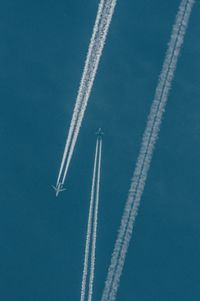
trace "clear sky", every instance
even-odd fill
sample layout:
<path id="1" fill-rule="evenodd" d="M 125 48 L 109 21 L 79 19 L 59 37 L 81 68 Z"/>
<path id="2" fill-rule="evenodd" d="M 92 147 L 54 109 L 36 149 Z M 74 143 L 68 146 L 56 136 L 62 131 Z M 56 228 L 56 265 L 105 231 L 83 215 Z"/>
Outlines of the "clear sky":
<path id="1" fill-rule="evenodd" d="M 174 20 L 180 0 L 165 0 L 118 1 L 101 62 L 75 151 L 66 183 L 67 190 L 57 199 L 51 185 L 55 183 L 87 50 L 97 10 L 98 0 L 34 0 L 1 0 L 0 5 L 0 97 L 1 101 L 0 122 L 1 151 L 0 157 L 0 301 L 79 301 L 88 208 L 95 146 L 95 130 L 101 126 L 105 133 L 103 141 L 101 195 L 98 230 L 96 271 L 93 301 L 100 300 L 105 278 L 139 148 L 147 117 L 154 94 Z M 122 301 L 200 301 L 199 271 L 200 267 L 200 226 L 199 222 L 200 212 L 200 159 L 200 83 L 200 51 L 199 32 L 200 6 L 198 0 L 192 14 L 179 62 L 156 149 L 129 250 L 117 300 Z"/>

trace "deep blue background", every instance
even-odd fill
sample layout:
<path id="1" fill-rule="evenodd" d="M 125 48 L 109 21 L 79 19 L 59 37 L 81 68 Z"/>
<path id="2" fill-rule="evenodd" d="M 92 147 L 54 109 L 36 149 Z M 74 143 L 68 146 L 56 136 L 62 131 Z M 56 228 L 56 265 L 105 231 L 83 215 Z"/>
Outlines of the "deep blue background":
<path id="1" fill-rule="evenodd" d="M 100 125 L 104 131 L 102 174 L 94 300 L 100 300 L 104 282 L 123 208 L 140 145 L 142 135 L 169 39 L 179 0 L 165 0 L 118 1 L 101 62 L 73 158 L 66 184 L 68 190 L 57 199 L 50 185 L 55 183 L 92 29 L 98 4 L 98 0 L 1 0 L 0 5 L 0 97 L 1 101 L 0 120 L 0 136 L 1 140 L 0 163 L 0 301 L 79 301 L 85 238 L 95 143 L 95 131 Z M 199 158 L 200 150 L 200 53 L 199 30 L 200 8 L 199 1 L 194 7 L 181 55 L 145 190 L 132 241 L 130 246 L 117 301 L 177 301 L 200 300 L 200 284 L 199 279 L 200 261 L 199 257 L 200 247 L 200 162 Z"/>

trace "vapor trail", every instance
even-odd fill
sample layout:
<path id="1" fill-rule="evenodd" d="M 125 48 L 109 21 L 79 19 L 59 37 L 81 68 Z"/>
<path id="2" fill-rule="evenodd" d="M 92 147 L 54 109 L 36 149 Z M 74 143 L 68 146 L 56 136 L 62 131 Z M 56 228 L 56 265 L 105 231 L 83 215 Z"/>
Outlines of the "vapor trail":
<path id="1" fill-rule="evenodd" d="M 60 181 L 64 185 L 65 180 L 73 153 L 81 125 L 90 95 L 91 91 L 95 78 L 99 63 L 103 50 L 107 35 L 114 11 L 115 6 L 117 0 L 101 0 L 100 2 L 96 20 L 87 56 L 83 73 L 77 97 L 73 113 L 68 135 L 64 152 L 58 176 L 57 181 L 57 186 Z"/>
<path id="2" fill-rule="evenodd" d="M 174 55 L 174 51 L 177 40 L 177 37 L 179 33 L 180 26 L 182 23 L 182 19 L 184 15 L 185 10 L 185 6 L 187 2 L 187 0 L 183 1 L 181 6 L 180 6 L 179 10 L 173 30 L 166 57 L 160 77 L 159 83 L 157 87 L 155 97 L 152 105 L 151 112 L 149 115 L 148 122 L 145 132 L 141 149 L 140 154 L 137 161 L 136 169 L 134 174 L 132 186 L 129 193 L 135 193 L 136 188 L 138 184 L 138 180 L 140 176 L 143 165 L 144 159 L 146 155 L 146 151 L 148 148 L 148 142 L 151 135 L 154 122 L 160 102 L 163 90 L 163 88 L 166 84 L 166 80 L 173 55 Z M 121 246 L 126 228 L 131 208 L 133 202 L 132 200 L 134 196 L 133 194 L 129 202 L 127 201 L 122 220 L 120 228 L 112 257 L 111 263 L 109 269 L 105 287 L 104 292 L 104 296 L 107 296 L 110 289 L 112 280 L 115 273 L 115 269 L 117 262 Z"/>
<path id="3" fill-rule="evenodd" d="M 87 80 L 87 74 L 90 63 L 91 58 L 92 56 L 92 52 L 94 48 L 96 38 L 98 31 L 103 9 L 105 2 L 105 0 L 100 0 L 100 1 L 95 22 L 93 29 L 93 31 L 89 46 L 88 51 L 86 58 L 83 72 L 80 84 L 76 101 L 71 121 L 67 138 L 63 156 L 58 176 L 57 181 L 57 185 L 60 181 L 60 179 L 63 169 L 67 154 L 69 150 L 70 145 L 77 118 L 84 93 L 86 78 Z"/>
<path id="4" fill-rule="evenodd" d="M 99 140 L 97 140 L 95 154 L 94 165 L 92 181 L 92 185 L 90 201 L 89 212 L 87 228 L 86 243 L 85 247 L 85 251 L 84 262 L 82 279 L 81 292 L 81 296 L 80 300 L 83 301 L 85 300 L 86 286 L 88 270 L 89 253 L 90 249 L 91 238 L 92 226 L 93 212 L 95 193 L 95 183 L 97 164 L 98 158 Z"/>
<path id="5" fill-rule="evenodd" d="M 173 78 L 181 48 L 194 2 L 193 0 L 188 0 L 190 1 L 183 0 L 180 5 L 175 24 L 172 33 L 171 38 L 166 56 L 152 105 L 148 119 L 146 128 L 144 133 L 141 147 L 137 161 L 136 168 L 131 183 L 126 204 L 114 249 L 102 297 L 101 301 L 115 301 L 120 279 L 124 264 L 126 255 L 131 237 L 135 220 L 144 188 L 154 149 L 161 123 L 169 92 Z"/>
<path id="6" fill-rule="evenodd" d="M 115 6 L 116 4 L 116 0 L 106 0 L 102 14 L 101 22 L 100 22 L 98 35 L 94 49 L 93 56 L 93 60 L 91 60 L 91 65 L 89 69 L 88 70 L 88 80 L 86 81 L 85 90 L 85 94 L 82 100 L 82 102 L 76 124 L 69 152 L 67 159 L 67 164 L 66 162 L 65 170 L 62 181 L 62 184 L 64 184 L 65 180 L 71 160 L 79 132 L 84 115 L 87 105 L 88 101 L 94 81 L 99 62 L 103 49 L 108 31 L 110 23 L 111 22 L 114 11 Z"/>
<path id="7" fill-rule="evenodd" d="M 95 269 L 95 265 L 96 247 L 97 230 L 98 218 L 99 199 L 100 180 L 101 170 L 101 162 L 102 144 L 102 140 L 100 137 L 99 148 L 99 156 L 98 165 L 97 176 L 96 195 L 96 200 L 94 214 L 93 233 L 93 238 L 91 256 L 90 277 L 89 282 L 89 286 L 88 301 L 92 301 L 93 291 L 94 275 Z"/>

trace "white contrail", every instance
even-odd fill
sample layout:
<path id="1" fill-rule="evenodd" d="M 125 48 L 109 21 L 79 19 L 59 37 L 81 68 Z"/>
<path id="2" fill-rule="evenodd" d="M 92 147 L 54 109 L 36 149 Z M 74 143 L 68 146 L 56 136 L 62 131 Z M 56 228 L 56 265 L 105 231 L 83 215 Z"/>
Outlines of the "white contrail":
<path id="1" fill-rule="evenodd" d="M 82 122 L 87 105 L 88 101 L 94 81 L 97 70 L 102 53 L 106 38 L 112 18 L 117 0 L 106 0 L 104 6 L 99 27 L 98 33 L 94 47 L 94 50 L 91 56 L 90 66 L 88 68 L 88 77 L 85 83 L 85 89 L 83 98 L 82 96 L 81 104 L 76 124 L 74 130 L 69 152 L 67 157 L 67 161 L 65 167 L 65 171 L 62 180 L 62 184 L 64 184 L 65 180 L 68 170 L 69 166 L 74 150 L 76 142 Z"/>
<path id="2" fill-rule="evenodd" d="M 95 43 L 97 34 L 99 29 L 99 24 L 101 20 L 102 13 L 105 2 L 105 0 L 100 0 L 100 1 L 95 22 L 93 29 L 93 31 L 89 46 L 87 55 L 81 80 L 75 105 L 71 121 L 67 138 L 63 156 L 58 176 L 57 181 L 57 185 L 60 181 L 60 179 L 63 169 L 67 154 L 69 150 L 70 145 L 77 118 L 84 93 L 86 78 L 87 78 L 87 74 L 90 63 L 91 58 Z"/>
<path id="3" fill-rule="evenodd" d="M 146 143 L 149 139 L 153 125 L 155 117 L 160 101 L 164 85 L 165 85 L 166 77 L 168 73 L 169 67 L 173 56 L 178 34 L 179 32 L 180 24 L 182 24 L 182 20 L 185 10 L 185 5 L 188 1 L 186 0 L 182 2 L 179 10 L 173 30 L 169 46 L 164 64 L 163 69 L 161 73 L 159 82 L 158 86 L 156 90 L 155 98 L 152 105 L 151 112 L 149 115 L 148 123 L 146 128 L 142 145 L 139 158 L 138 157 L 137 167 L 134 174 L 134 184 L 131 189 L 130 192 L 134 193 L 137 186 L 139 176 L 140 176 L 148 143 Z M 105 296 L 109 296 L 108 295 L 115 272 L 115 269 L 121 246 L 126 228 L 131 208 L 132 204 L 132 198 L 130 198 L 130 201 L 126 203 L 126 205 L 121 223 L 120 229 L 118 235 L 111 261 L 105 286 L 102 300 L 107 300 Z"/>
<path id="4" fill-rule="evenodd" d="M 84 114 L 94 81 L 97 70 L 102 53 L 109 27 L 112 17 L 114 10 L 115 5 L 117 0 L 101 0 L 99 6 L 97 15 L 90 44 L 80 85 L 73 113 L 68 135 L 61 164 L 57 180 L 57 184 L 59 183 L 63 172 L 64 166 L 65 170 L 61 183 L 64 184 L 64 183 L 68 169 L 74 149 Z M 68 159 L 65 166 L 66 159 Z"/>
<path id="5" fill-rule="evenodd" d="M 188 0 L 190 1 L 183 0 L 180 5 L 179 10 L 174 27 L 166 56 L 153 102 L 144 134 L 140 152 L 138 158 L 135 171 L 132 179 L 127 201 L 122 219 L 110 265 L 101 301 L 115 301 L 118 287 L 125 260 L 126 255 L 131 237 L 134 224 L 141 198 L 143 192 L 155 145 L 158 135 L 169 92 L 173 78 L 181 48 L 191 12 L 194 2 L 193 0 Z"/>
<path id="6" fill-rule="evenodd" d="M 81 296 L 80 300 L 83 301 L 85 300 L 86 284 L 87 280 L 88 268 L 89 254 L 91 239 L 93 212 L 94 205 L 95 191 L 95 186 L 96 172 L 98 159 L 99 145 L 99 140 L 97 140 L 95 154 L 94 165 L 92 181 L 92 185 L 90 201 L 89 212 L 87 228 L 86 242 L 85 249 L 84 262 L 82 280 L 81 292 Z"/>
<path id="7" fill-rule="evenodd" d="M 100 137 L 99 148 L 99 157 L 98 164 L 96 190 L 96 198 L 94 214 L 93 231 L 93 238 L 91 256 L 90 276 L 89 282 L 89 286 L 88 301 L 92 301 L 93 291 L 94 275 L 95 269 L 95 265 L 96 247 L 97 230 L 98 218 L 99 199 L 100 180 L 101 170 L 101 162 L 102 144 L 102 140 Z"/>

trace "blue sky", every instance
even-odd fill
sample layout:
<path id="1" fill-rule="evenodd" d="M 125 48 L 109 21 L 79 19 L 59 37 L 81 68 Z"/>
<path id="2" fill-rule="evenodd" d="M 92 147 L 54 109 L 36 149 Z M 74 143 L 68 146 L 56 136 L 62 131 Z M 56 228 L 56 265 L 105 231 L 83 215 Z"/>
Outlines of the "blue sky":
<path id="1" fill-rule="evenodd" d="M 86 228 L 95 144 L 95 131 L 100 126 L 104 131 L 102 173 L 94 300 L 100 300 L 104 282 L 122 212 L 140 145 L 141 139 L 161 68 L 179 1 L 169 0 L 118 1 L 106 44 L 66 183 L 68 189 L 57 200 L 50 185 L 55 183 L 86 54 L 98 4 L 96 0 L 36 1 L 9 0 L 0 2 L 0 32 L 1 38 L 0 59 L 1 133 L 0 172 L 1 187 L 0 196 L 0 297 L 2 301 L 72 301 L 79 300 Z M 200 59 L 199 26 L 200 10 L 198 1 L 194 8 L 179 61 L 151 168 L 148 178 L 121 282 L 117 301 L 196 300 L 200 297 L 199 273 L 200 265 L 199 255 L 200 247 L 199 204 L 200 152 L 200 86 L 198 81 L 200 72 Z"/>

